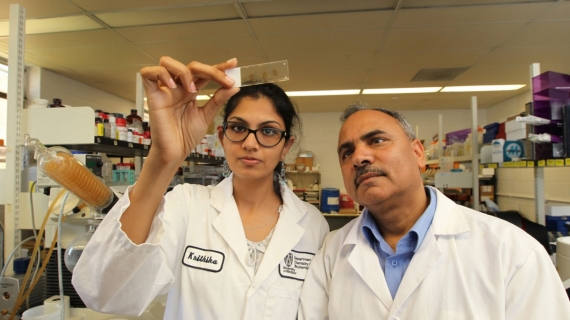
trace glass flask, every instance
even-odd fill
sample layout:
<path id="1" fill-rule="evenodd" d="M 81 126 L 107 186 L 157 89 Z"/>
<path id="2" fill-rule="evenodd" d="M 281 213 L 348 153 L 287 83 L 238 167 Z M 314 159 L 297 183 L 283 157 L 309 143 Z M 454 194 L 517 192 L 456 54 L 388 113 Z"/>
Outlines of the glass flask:
<path id="1" fill-rule="evenodd" d="M 92 219 L 88 219 L 88 229 L 86 233 L 77 237 L 70 242 L 68 247 L 65 252 L 64 259 L 65 266 L 72 273 L 85 247 L 89 241 L 92 237 L 95 231 L 101 220 Z"/>

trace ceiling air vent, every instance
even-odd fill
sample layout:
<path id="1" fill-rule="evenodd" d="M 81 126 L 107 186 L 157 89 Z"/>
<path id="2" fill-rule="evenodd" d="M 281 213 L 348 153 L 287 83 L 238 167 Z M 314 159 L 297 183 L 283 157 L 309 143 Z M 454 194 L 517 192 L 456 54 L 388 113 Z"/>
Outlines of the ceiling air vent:
<path id="1" fill-rule="evenodd" d="M 454 79 L 469 68 L 465 67 L 463 68 L 441 68 L 425 69 L 421 69 L 414 77 L 411 81 L 413 82 L 426 81 L 449 81 Z"/>

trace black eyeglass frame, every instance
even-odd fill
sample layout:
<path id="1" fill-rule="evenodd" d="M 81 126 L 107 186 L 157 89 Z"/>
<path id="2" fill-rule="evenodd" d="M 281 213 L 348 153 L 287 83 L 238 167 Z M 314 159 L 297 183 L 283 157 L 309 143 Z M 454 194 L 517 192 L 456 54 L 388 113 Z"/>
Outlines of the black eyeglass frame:
<path id="1" fill-rule="evenodd" d="M 224 135 L 229 140 L 233 142 L 241 142 L 246 140 L 251 133 L 253 133 L 256 140 L 260 145 L 269 148 L 274 147 L 280 143 L 283 139 L 283 138 L 287 136 L 287 132 L 284 130 L 279 129 L 275 128 L 269 128 L 267 127 L 263 128 L 259 128 L 254 130 L 244 125 L 243 125 L 248 131 L 248 132 L 245 137 L 241 140 L 231 140 L 226 133 L 229 124 L 240 124 L 240 122 L 226 121 L 227 122 L 223 122 L 222 126 Z M 269 146 L 264 144 L 260 142 L 257 136 L 258 131 L 265 129 L 271 129 L 281 133 L 281 136 L 279 140 L 273 145 Z"/>

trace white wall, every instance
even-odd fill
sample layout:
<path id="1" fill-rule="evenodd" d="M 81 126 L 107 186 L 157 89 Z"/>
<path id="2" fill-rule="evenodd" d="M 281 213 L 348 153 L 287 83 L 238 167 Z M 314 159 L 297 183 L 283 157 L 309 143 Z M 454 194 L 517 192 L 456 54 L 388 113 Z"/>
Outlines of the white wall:
<path id="1" fill-rule="evenodd" d="M 30 75 L 30 83 L 35 83 L 36 79 L 31 76 L 40 76 L 40 88 L 39 92 L 35 90 L 29 90 L 31 95 L 28 101 L 38 98 L 46 99 L 51 102 L 53 98 L 61 98 L 64 105 L 79 106 L 89 106 L 95 110 L 98 109 L 108 112 L 112 112 L 130 114 L 130 110 L 136 108 L 134 102 L 127 100 L 106 92 L 66 77 L 45 69 L 41 69 L 41 72 L 35 72 Z M 32 94 L 40 94 L 36 97 Z M 136 90 L 133 86 L 133 92 Z"/>
<path id="2" fill-rule="evenodd" d="M 339 118 L 340 118 L 341 112 L 332 112 L 330 113 L 304 113 L 300 114 L 303 126 L 303 135 L 301 143 L 301 150 L 305 150 L 312 151 L 314 156 L 314 164 L 320 164 L 321 179 L 322 187 L 330 187 L 344 189 L 344 186 L 336 152 L 339 131 L 341 126 Z M 443 132 L 445 133 L 464 129 L 471 128 L 471 110 L 403 110 L 402 113 L 410 123 L 414 131 L 418 125 L 419 139 L 424 139 L 426 144 L 430 143 L 433 136 L 438 133 L 438 114 L 443 114 Z M 483 125 L 486 124 L 487 110 L 478 110 L 478 123 Z"/>
<path id="3" fill-rule="evenodd" d="M 530 90 L 498 104 L 492 107 L 487 109 L 487 115 L 489 123 L 496 122 L 505 122 L 508 117 L 519 114 L 525 110 L 525 106 L 527 103 L 532 101 L 532 97 Z"/>

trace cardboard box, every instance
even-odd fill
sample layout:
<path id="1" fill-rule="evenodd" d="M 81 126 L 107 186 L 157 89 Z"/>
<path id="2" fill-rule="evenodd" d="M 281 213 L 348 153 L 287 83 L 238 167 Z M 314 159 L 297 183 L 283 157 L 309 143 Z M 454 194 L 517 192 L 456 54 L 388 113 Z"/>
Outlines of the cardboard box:
<path id="1" fill-rule="evenodd" d="M 513 131 L 508 131 L 506 132 L 506 136 L 507 140 L 515 140 L 526 139 L 527 137 L 527 135 L 526 128 L 522 128 L 524 129 L 521 129 Z"/>
<path id="2" fill-rule="evenodd" d="M 497 163 L 507 162 L 512 161 L 523 158 L 525 154 L 524 151 L 524 144 L 520 141 L 515 141 L 500 139 L 494 139 L 492 142 L 492 162 Z"/>
<path id="3" fill-rule="evenodd" d="M 484 202 L 486 200 L 490 200 L 494 202 L 495 201 L 494 194 L 494 186 L 492 185 L 481 185 L 480 188 L 480 192 L 479 194 L 480 198 L 480 202 Z"/>
<path id="4" fill-rule="evenodd" d="M 304 164 L 304 168 L 309 168 L 309 172 L 310 171 L 312 170 L 313 162 L 313 157 L 297 157 L 296 160 L 296 165 Z"/>
<path id="5" fill-rule="evenodd" d="M 505 132 L 510 132 L 523 129 L 526 129 L 526 123 L 515 121 L 517 120 L 510 120 L 512 121 L 507 121 L 505 124 Z"/>

